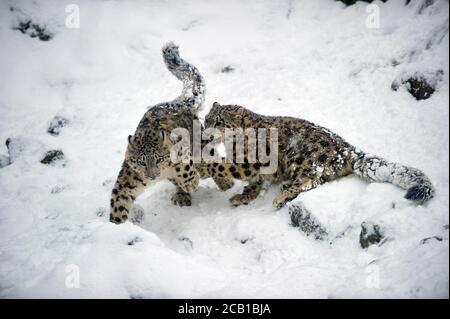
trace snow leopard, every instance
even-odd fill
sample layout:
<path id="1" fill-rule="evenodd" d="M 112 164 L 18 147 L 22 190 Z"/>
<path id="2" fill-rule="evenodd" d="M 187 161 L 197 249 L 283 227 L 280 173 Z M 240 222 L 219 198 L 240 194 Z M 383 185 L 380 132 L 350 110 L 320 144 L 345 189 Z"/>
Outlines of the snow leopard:
<path id="1" fill-rule="evenodd" d="M 192 159 L 192 146 L 185 160 L 177 163 L 171 160 L 170 152 L 174 142 L 170 137 L 171 132 L 176 128 L 185 128 L 193 136 L 193 123 L 198 120 L 197 112 L 204 102 L 205 86 L 204 79 L 196 68 L 180 57 L 179 48 L 173 43 L 168 43 L 162 49 L 163 58 L 167 68 L 176 78 L 183 82 L 183 89 L 181 95 L 172 101 L 158 104 L 149 108 L 140 121 L 134 134 L 128 136 L 128 143 L 123 163 L 112 191 L 110 202 L 110 221 L 117 224 L 125 222 L 136 199 L 144 190 L 147 186 L 161 179 L 169 179 L 176 187 L 176 191 L 172 198 L 173 203 L 180 206 L 191 206 L 191 193 L 197 189 L 200 178 L 207 178 L 207 172 L 201 163 L 194 163 Z M 220 190 L 227 190 L 233 186 L 233 180 L 217 177 L 213 178 Z"/>
<path id="2" fill-rule="evenodd" d="M 243 163 L 238 163 L 234 160 L 228 163 L 218 163 L 210 164 L 209 173 L 225 179 L 233 178 L 247 181 L 248 185 L 244 187 L 243 192 L 230 198 L 231 205 L 237 206 L 249 204 L 252 200 L 256 199 L 262 188 L 263 182 L 274 183 L 281 183 L 281 192 L 273 201 L 273 205 L 279 209 L 297 197 L 301 193 L 311 190 L 322 184 L 353 173 L 369 182 L 388 182 L 407 190 L 405 198 L 420 204 L 425 202 L 434 196 L 435 190 L 429 178 L 421 170 L 385 160 L 377 156 L 367 154 L 347 142 L 342 138 L 328 129 L 302 119 L 284 116 L 266 116 L 253 112 L 246 108 L 238 105 L 220 105 L 216 101 L 205 118 L 205 128 L 218 128 L 224 134 L 225 128 L 259 129 L 277 128 L 278 132 L 278 165 L 274 174 L 260 174 L 261 167 L 269 164 L 259 161 L 249 163 L 246 151 Z M 248 146 L 248 141 L 244 139 L 245 151 Z"/>

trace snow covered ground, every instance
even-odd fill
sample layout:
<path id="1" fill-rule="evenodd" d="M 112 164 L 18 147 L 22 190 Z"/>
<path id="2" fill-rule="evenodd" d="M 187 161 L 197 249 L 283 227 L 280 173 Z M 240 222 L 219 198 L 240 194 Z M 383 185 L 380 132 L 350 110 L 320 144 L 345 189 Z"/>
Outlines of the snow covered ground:
<path id="1" fill-rule="evenodd" d="M 440 0 L 421 10 L 424 0 L 376 2 L 380 9 L 380 28 L 368 28 L 365 2 L 348 7 L 332 0 L 172 1 L 24 1 L 0 1 L 0 141 L 13 137 L 23 148 L 11 164 L 0 169 L 0 298 L 48 298 L 176 298 L 248 297 L 259 298 L 449 298 L 449 92 L 448 1 Z M 404 191 L 387 184 L 367 184 L 355 177 L 344 178 L 301 195 L 295 202 L 302 202 L 334 236 L 347 229 L 346 235 L 330 244 L 326 241 L 316 241 L 291 226 L 287 208 L 276 212 L 270 205 L 279 188 L 273 186 L 248 207 L 231 208 L 227 199 L 242 189 L 242 183 L 221 194 L 211 180 L 202 181 L 199 190 L 193 196 L 193 207 L 177 208 L 169 201 L 175 187 L 164 181 L 148 189 L 137 201 L 146 214 L 140 226 L 129 222 L 119 226 L 108 222 L 110 192 L 122 162 L 128 135 L 133 133 L 147 106 L 176 98 L 182 86 L 165 68 L 159 48 L 171 39 L 180 45 L 181 55 L 198 67 L 207 82 L 206 104 L 200 115 L 205 116 L 213 102 L 240 104 L 260 113 L 301 117 L 327 127 L 364 150 L 424 170 L 437 188 L 437 196 L 424 206 L 417 206 L 403 199 Z M 435 92 L 428 100 L 416 101 L 404 86 L 393 92 L 391 82 L 407 73 L 433 74 L 440 69 L 444 72 Z M 379 224 L 390 241 L 364 249 L 359 246 L 360 224 L 365 221 Z M 11 28 L 27 18 L 46 27 L 54 36 L 46 42 Z M 66 159 L 65 165 L 43 165 L 38 161 L 51 149 L 62 149 Z M 70 3 L 79 5 L 81 28 L 66 28 L 66 5 Z M 56 114 L 70 120 L 57 137 L 47 133 L 48 125 Z M 9 151 L 2 141 L 0 153 L 5 161 Z M 220 72 L 224 66 L 232 66 L 233 72 Z M 431 239 L 422 244 L 422 239 L 437 236 L 443 240 Z"/>

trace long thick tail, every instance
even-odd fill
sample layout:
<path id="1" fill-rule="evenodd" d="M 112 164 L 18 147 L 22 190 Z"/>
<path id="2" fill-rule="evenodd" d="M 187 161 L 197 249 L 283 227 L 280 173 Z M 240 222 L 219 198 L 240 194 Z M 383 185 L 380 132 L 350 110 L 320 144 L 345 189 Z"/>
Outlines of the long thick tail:
<path id="1" fill-rule="evenodd" d="M 162 49 L 162 52 L 165 63 L 170 72 L 183 82 L 183 89 L 182 94 L 174 101 L 180 102 L 191 108 L 198 110 L 202 105 L 204 101 L 204 97 L 205 87 L 204 80 L 197 68 L 187 62 L 180 57 L 178 46 L 171 42 L 165 45 Z"/>
<path id="2" fill-rule="evenodd" d="M 357 153 L 353 166 L 354 173 L 369 182 L 388 182 L 407 190 L 405 198 L 421 204 L 432 198 L 434 196 L 435 190 L 429 178 L 422 172 L 415 168 L 409 167 L 396 163 L 390 162 L 378 157 L 369 155 L 362 153 Z"/>

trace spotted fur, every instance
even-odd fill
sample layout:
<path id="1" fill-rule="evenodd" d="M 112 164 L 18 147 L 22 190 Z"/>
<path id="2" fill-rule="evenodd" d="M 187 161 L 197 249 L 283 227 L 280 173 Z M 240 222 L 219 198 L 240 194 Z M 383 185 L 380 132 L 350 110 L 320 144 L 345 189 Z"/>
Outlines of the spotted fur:
<path id="1" fill-rule="evenodd" d="M 211 175 L 227 179 L 235 178 L 250 182 L 241 194 L 236 195 L 230 199 L 231 203 L 236 206 L 249 203 L 258 196 L 263 181 L 281 183 L 281 193 L 272 201 L 275 207 L 280 208 L 303 192 L 313 189 L 322 184 L 353 173 L 370 182 L 388 182 L 407 190 L 406 198 L 421 204 L 433 197 L 434 189 L 430 181 L 425 174 L 417 169 L 390 162 L 378 157 L 368 155 L 348 143 L 343 139 L 327 129 L 304 120 L 291 117 L 271 116 L 263 116 L 238 105 L 221 105 L 216 102 L 205 118 L 205 127 L 219 128 L 223 131 L 227 128 L 254 128 L 278 128 L 278 170 L 273 174 L 261 174 L 260 169 L 264 164 L 260 162 L 248 163 L 247 153 L 243 163 L 210 164 L 208 168 Z"/>

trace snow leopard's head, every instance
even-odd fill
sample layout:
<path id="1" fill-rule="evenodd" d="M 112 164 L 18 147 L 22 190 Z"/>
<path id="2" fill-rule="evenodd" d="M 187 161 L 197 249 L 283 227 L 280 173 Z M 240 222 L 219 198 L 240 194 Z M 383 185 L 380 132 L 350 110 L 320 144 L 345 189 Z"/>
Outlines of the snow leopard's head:
<path id="1" fill-rule="evenodd" d="M 241 128 L 243 125 L 243 117 L 245 110 L 243 107 L 236 105 L 221 105 L 215 101 L 210 111 L 205 118 L 205 128 L 217 128 L 221 129 L 230 128 Z"/>
<path id="2" fill-rule="evenodd" d="M 166 145 L 167 135 L 164 131 L 150 128 L 145 128 L 147 129 L 139 130 L 133 135 L 128 137 L 128 145 L 125 158 L 129 166 L 136 172 L 150 179 L 155 179 L 161 176 L 161 170 L 165 168 L 170 160 L 170 151 Z"/>

